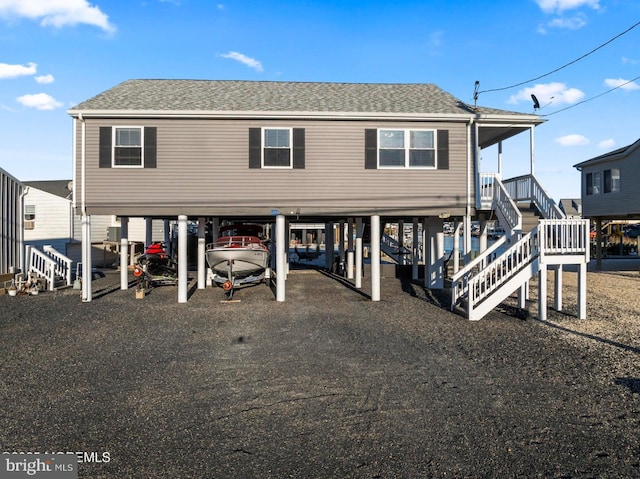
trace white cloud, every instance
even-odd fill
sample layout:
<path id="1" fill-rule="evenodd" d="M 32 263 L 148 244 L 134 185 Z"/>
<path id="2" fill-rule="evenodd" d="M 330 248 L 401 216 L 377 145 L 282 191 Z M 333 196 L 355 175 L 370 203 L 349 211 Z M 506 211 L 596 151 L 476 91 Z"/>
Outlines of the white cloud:
<path id="1" fill-rule="evenodd" d="M 555 139 L 555 142 L 563 146 L 582 146 L 587 145 L 590 143 L 588 139 L 582 135 L 578 134 L 569 134 L 571 135 L 566 135 Z"/>
<path id="2" fill-rule="evenodd" d="M 54 82 L 55 80 L 53 76 L 54 75 L 48 74 L 47 75 L 37 76 L 35 77 L 35 81 L 40 84 L 49 84 Z"/>
<path id="3" fill-rule="evenodd" d="M 631 59 L 627 57 L 623 56 L 621 59 L 622 64 L 627 65 L 627 64 L 632 65 L 634 65 L 638 63 L 638 61 L 634 59 Z"/>
<path id="4" fill-rule="evenodd" d="M 258 61 L 241 53 L 233 51 L 223 54 L 219 55 L 224 58 L 232 59 L 244 64 L 249 67 L 252 68 L 258 72 L 262 72 L 263 70 L 262 64 Z"/>
<path id="5" fill-rule="evenodd" d="M 4 79 L 15 78 L 22 76 L 34 75 L 37 70 L 37 64 L 31 62 L 26 65 L 0 63 L 0 79 Z"/>
<path id="6" fill-rule="evenodd" d="M 548 13 L 561 13 L 568 10 L 572 10 L 587 6 L 595 10 L 599 10 L 600 8 L 599 0 L 536 0 L 536 2 L 543 12 Z"/>
<path id="7" fill-rule="evenodd" d="M 610 149 L 615 148 L 616 144 L 615 140 L 611 139 L 601 141 L 598 143 L 598 147 L 604 149 Z"/>
<path id="8" fill-rule="evenodd" d="M 115 26 L 110 23 L 106 14 L 101 11 L 99 7 L 92 5 L 86 0 L 0 0 L 0 17 L 9 18 L 27 18 L 33 20 L 40 20 L 41 26 L 52 26 L 58 28 L 80 24 L 86 24 L 96 26 L 107 32 L 115 32 Z"/>
<path id="9" fill-rule="evenodd" d="M 640 85 L 638 83 L 620 78 L 616 79 L 605 79 L 604 84 L 611 88 L 619 88 L 623 90 L 629 91 L 636 90 L 640 89 Z"/>
<path id="10" fill-rule="evenodd" d="M 547 25 L 552 28 L 560 28 L 564 29 L 575 30 L 579 29 L 583 27 L 587 24 L 585 15 L 577 15 L 567 18 L 556 18 L 550 21 Z"/>
<path id="11" fill-rule="evenodd" d="M 28 94 L 18 97 L 16 100 L 24 106 L 26 107 L 33 108 L 40 110 L 52 110 L 56 108 L 61 107 L 63 104 L 57 101 L 49 95 L 44 93 L 40 93 L 38 94 Z"/>
<path id="12" fill-rule="evenodd" d="M 564 104 L 572 104 L 581 100 L 585 95 L 581 90 L 574 88 L 568 88 L 564 83 L 558 82 L 553 82 L 548 84 L 537 84 L 533 87 L 523 89 L 509 98 L 508 103 L 517 104 L 523 101 L 532 102 L 531 95 L 534 94 L 538 99 L 541 106 L 545 106 L 551 103 L 555 105 Z"/>

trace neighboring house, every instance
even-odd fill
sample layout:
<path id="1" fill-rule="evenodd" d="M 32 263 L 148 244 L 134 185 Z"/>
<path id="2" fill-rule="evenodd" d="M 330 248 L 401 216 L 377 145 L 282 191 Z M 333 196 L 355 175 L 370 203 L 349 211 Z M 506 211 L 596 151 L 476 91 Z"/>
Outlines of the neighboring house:
<path id="1" fill-rule="evenodd" d="M 24 267 L 23 236 L 23 198 L 25 187 L 21 182 L 0 167 L 0 274 L 6 274 L 12 269 L 15 271 Z"/>
<path id="2" fill-rule="evenodd" d="M 25 244 L 35 247 L 41 250 L 43 246 L 50 245 L 62 254 L 66 254 L 67 245 L 73 240 L 73 212 L 71 206 L 71 199 L 72 191 L 68 180 L 50 180 L 48 181 L 26 181 L 27 190 L 24 201 L 24 234 Z"/>
<path id="3" fill-rule="evenodd" d="M 559 202 L 559 206 L 560 210 L 564 213 L 565 217 L 570 218 L 578 218 L 578 219 L 582 217 L 582 208 L 581 199 L 561 199 Z"/>
<path id="4" fill-rule="evenodd" d="M 283 302 L 286 273 L 286 220 L 310 224 L 341 222 L 350 228 L 361 219 L 371 231 L 372 300 L 379 300 L 379 253 L 382 222 L 422 222 L 426 236 L 425 285 L 438 289 L 444 286 L 443 220 L 463 223 L 465 256 L 470 258 L 472 218 L 490 219 L 495 208 L 500 219 L 510 220 L 509 233 L 522 229 L 520 215 L 504 195 L 515 194 L 518 200 L 541 198 L 544 193 L 533 175 L 519 177 L 511 189 L 505 187 L 500 175 L 479 172 L 481 150 L 497 146 L 500 170 L 502 142 L 522 133 L 531 133 L 543 120 L 537 115 L 468 105 L 432 84 L 372 84 L 174 80 L 128 80 L 68 110 L 74 121 L 74 185 L 77 212 L 88 219 L 94 215 L 117 215 L 122 218 L 149 217 L 177 220 L 178 228 L 179 271 L 178 302 L 187 301 L 186 247 L 187 220 L 200 223 L 200 245 L 204 240 L 204 225 L 224 220 L 250 220 L 274 224 L 276 299 Z M 546 195 L 543 208 L 554 218 L 563 215 Z M 204 253 L 199 253 L 198 288 L 204 287 Z M 83 300 L 90 301 L 90 288 L 83 290 Z M 123 273 L 120 284 L 126 289 L 128 279 Z M 537 271 L 538 261 L 529 270 Z"/>
<path id="5" fill-rule="evenodd" d="M 619 220 L 640 219 L 640 139 L 634 143 L 627 146 L 574 165 L 581 173 L 581 191 L 583 214 L 584 218 L 601 219 L 615 219 Z"/>
<path id="6" fill-rule="evenodd" d="M 24 243 L 40 250 L 46 245 L 51 246 L 75 262 L 80 261 L 81 223 L 81 216 L 75 213 L 72 207 L 72 182 L 68 180 L 48 180 L 44 181 L 30 181 L 24 182 L 26 193 L 24 197 Z M 92 218 L 91 229 L 91 237 L 94 244 L 95 256 L 100 259 L 100 245 L 109 239 L 110 228 L 117 231 L 120 227 L 114 215 L 97 215 Z M 131 241 L 144 243 L 146 235 L 146 226 L 143 218 L 133 218 L 129 227 Z M 162 240 L 164 236 L 164 230 L 162 221 L 155 221 L 153 225 L 152 240 Z M 119 243 L 120 238 L 116 237 L 112 242 Z"/>

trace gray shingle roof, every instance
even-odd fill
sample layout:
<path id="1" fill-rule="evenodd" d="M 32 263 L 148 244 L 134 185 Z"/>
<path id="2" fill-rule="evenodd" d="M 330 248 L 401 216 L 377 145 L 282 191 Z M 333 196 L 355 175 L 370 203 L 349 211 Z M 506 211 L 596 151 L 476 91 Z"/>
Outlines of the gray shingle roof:
<path id="1" fill-rule="evenodd" d="M 474 109 L 433 84 L 378 84 L 356 83 L 239 81 L 215 80 L 138 80 L 126 81 L 74 107 L 70 112 L 91 111 L 145 111 L 244 112 L 318 112 L 333 113 L 348 112 L 352 113 L 431 114 L 456 114 L 469 115 L 474 113 Z M 515 112 L 479 107 L 477 112 L 487 114 L 523 115 Z"/>
<path id="2" fill-rule="evenodd" d="M 70 180 L 45 180 L 41 181 L 26 181 L 23 183 L 27 186 L 35 188 L 60 197 L 67 199 L 71 199 L 72 191 L 68 187 L 70 184 Z"/>

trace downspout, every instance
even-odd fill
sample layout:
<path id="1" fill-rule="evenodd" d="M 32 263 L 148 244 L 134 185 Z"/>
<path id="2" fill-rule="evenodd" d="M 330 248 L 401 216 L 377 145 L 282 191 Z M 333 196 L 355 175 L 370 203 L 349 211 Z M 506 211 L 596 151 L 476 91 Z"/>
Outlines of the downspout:
<path id="1" fill-rule="evenodd" d="M 27 268 L 28 265 L 26 263 L 27 259 L 25 256 L 24 233 L 24 215 L 25 211 L 24 198 L 28 193 L 30 188 L 31 187 L 27 186 L 22 189 L 20 196 L 20 203 L 21 209 L 19 222 L 20 228 L 18 229 L 19 233 L 19 237 L 18 241 L 20 246 L 19 249 L 20 258 L 18 258 L 18 263 L 22 268 L 23 272 L 28 273 Z"/>

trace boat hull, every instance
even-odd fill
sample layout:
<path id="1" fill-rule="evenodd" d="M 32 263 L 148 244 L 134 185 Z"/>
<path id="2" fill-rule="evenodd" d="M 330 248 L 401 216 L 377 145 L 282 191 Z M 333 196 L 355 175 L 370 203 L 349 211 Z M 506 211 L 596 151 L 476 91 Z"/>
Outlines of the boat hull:
<path id="1" fill-rule="evenodd" d="M 228 278 L 229 271 L 231 270 L 233 276 L 238 278 L 257 275 L 263 272 L 267 268 L 269 260 L 269 255 L 268 251 L 258 249 L 246 248 L 236 248 L 214 247 L 206 252 L 206 259 L 213 273 Z"/>

